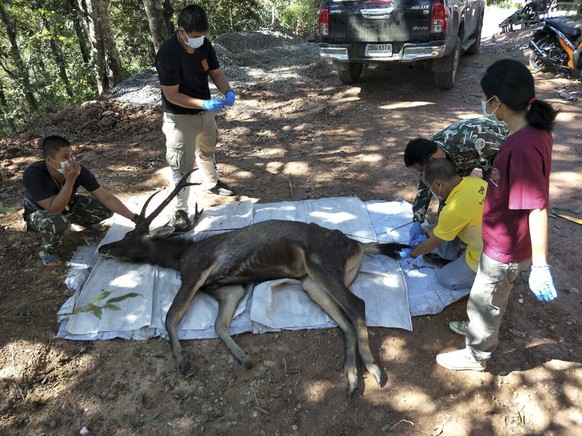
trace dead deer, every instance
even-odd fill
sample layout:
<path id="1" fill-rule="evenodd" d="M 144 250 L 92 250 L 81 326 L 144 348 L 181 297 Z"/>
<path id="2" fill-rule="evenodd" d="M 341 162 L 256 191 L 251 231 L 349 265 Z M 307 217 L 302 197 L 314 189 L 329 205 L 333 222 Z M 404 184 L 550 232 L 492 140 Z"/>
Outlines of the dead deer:
<path id="1" fill-rule="evenodd" d="M 357 353 L 367 369 L 381 386 L 381 372 L 373 357 L 369 346 L 364 301 L 352 293 L 348 288 L 356 277 L 364 254 L 382 254 L 395 258 L 399 258 L 398 251 L 408 246 L 396 243 L 379 244 L 358 242 L 349 238 L 340 231 L 302 222 L 275 220 L 260 222 L 226 233 L 209 236 L 199 241 L 194 241 L 173 235 L 161 237 L 149 233 L 149 227 L 153 220 L 181 189 L 189 185 L 186 174 L 166 199 L 149 216 L 145 216 L 146 209 L 153 195 L 146 201 L 134 230 L 127 233 L 122 240 L 101 246 L 99 252 L 103 257 L 133 262 L 145 262 L 175 269 L 180 272 L 182 282 L 167 314 L 165 324 L 180 371 L 186 374 L 190 367 L 177 336 L 177 328 L 197 291 L 202 290 L 218 300 L 219 310 L 215 324 L 215 331 L 238 361 L 248 368 L 254 364 L 247 353 L 239 347 L 229 334 L 230 323 L 238 303 L 244 294 L 244 284 L 282 278 L 300 279 L 305 291 L 341 328 L 345 336 L 345 371 L 348 395 L 354 394 L 357 384 Z"/>

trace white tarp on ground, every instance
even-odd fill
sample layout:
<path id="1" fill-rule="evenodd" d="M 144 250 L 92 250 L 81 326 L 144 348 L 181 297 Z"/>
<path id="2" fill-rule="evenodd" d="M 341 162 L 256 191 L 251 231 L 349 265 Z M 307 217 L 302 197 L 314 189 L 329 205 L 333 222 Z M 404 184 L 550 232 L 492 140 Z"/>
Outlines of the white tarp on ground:
<path id="1" fill-rule="evenodd" d="M 145 339 L 159 335 L 166 336 L 163 319 L 180 285 L 180 276 L 176 271 L 152 265 L 134 264 L 101 259 L 94 247 L 82 247 L 73 259 L 67 283 L 76 292 L 59 311 L 61 322 L 57 337 L 80 340 L 121 338 L 132 339 Z M 196 239 L 269 219 L 282 219 L 309 222 L 340 230 L 354 239 L 364 242 L 407 242 L 409 225 L 412 216 L 410 204 L 405 202 L 370 201 L 365 203 L 357 198 L 342 197 L 266 204 L 254 204 L 249 201 L 238 202 L 205 210 L 191 237 Z M 411 316 L 439 313 L 446 306 L 468 294 L 468 290 L 452 291 L 441 288 L 437 283 L 433 268 L 420 260 L 399 262 L 384 256 L 365 256 L 359 273 L 351 288 L 354 293 L 365 300 L 367 325 L 412 330 Z M 332 327 L 336 324 L 311 300 L 296 280 L 283 279 L 247 286 L 247 292 L 236 311 L 231 328 L 231 333 L 276 331 L 284 329 L 306 329 Z M 181 339 L 216 338 L 213 327 L 218 308 L 217 301 L 199 291 L 180 325 L 179 335 Z M 85 308 L 92 304 L 103 306 L 111 298 L 126 296 L 131 293 L 140 294 L 114 303 L 121 310 L 101 310 L 100 318 L 90 311 L 70 315 L 75 308 Z M 123 218 L 117 217 L 101 244 L 121 239 L 133 225 Z M 160 225 L 167 220 L 167 216 L 157 218 L 153 225 Z M 95 301 L 104 292 L 110 293 L 102 301 Z"/>

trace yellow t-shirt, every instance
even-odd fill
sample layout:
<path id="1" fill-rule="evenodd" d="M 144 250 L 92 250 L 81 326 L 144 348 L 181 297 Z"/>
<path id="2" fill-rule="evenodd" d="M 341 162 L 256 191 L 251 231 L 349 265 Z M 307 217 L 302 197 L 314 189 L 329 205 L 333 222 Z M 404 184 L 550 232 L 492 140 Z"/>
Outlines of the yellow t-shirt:
<path id="1" fill-rule="evenodd" d="M 457 236 L 467 245 L 466 254 L 467 264 L 476 272 L 483 248 L 482 237 L 482 220 L 483 208 L 487 186 L 487 182 L 479 178 L 469 176 L 464 178 L 450 193 L 439 216 L 438 222 L 433 231 L 434 235 L 445 241 L 452 241 Z"/>

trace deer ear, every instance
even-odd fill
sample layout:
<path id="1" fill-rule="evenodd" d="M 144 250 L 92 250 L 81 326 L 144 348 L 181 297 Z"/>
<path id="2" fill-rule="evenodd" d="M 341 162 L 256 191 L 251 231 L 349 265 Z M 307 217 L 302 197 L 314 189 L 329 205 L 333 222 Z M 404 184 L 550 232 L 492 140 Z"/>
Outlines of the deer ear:
<path id="1" fill-rule="evenodd" d="M 153 238 L 165 238 L 171 235 L 175 232 L 175 226 L 171 226 L 167 225 L 169 226 L 164 226 L 156 228 L 150 231 L 149 235 Z"/>

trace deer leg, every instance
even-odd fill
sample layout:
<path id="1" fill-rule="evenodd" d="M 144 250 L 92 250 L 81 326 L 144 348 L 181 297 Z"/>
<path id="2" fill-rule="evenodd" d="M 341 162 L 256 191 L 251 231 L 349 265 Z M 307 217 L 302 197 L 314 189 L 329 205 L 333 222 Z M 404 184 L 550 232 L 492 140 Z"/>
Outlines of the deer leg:
<path id="1" fill-rule="evenodd" d="M 219 304 L 219 309 L 215 324 L 215 330 L 218 337 L 222 340 L 233 355 L 244 367 L 248 369 L 253 367 L 253 362 L 249 355 L 234 341 L 230 335 L 230 326 L 234 313 L 239 302 L 244 295 L 245 291 L 244 286 L 240 285 L 233 285 L 204 290 L 218 300 Z"/>
<path id="2" fill-rule="evenodd" d="M 196 271 L 192 271 L 192 276 L 199 279 L 193 282 L 187 281 L 182 276 L 182 283 L 170 307 L 166 316 L 165 325 L 171 342 L 173 353 L 178 364 L 179 369 L 182 374 L 186 374 L 190 368 L 189 362 L 183 353 L 183 349 L 179 341 L 177 333 L 177 328 L 180 322 L 187 311 L 196 293 L 204 283 L 212 270 L 214 265 L 204 270 L 198 275 Z"/>
<path id="3" fill-rule="evenodd" d="M 348 258 L 346 262 L 343 277 L 334 270 L 323 263 L 312 257 L 306 264 L 306 268 L 308 273 L 327 294 L 331 298 L 342 308 L 351 322 L 356 335 L 360 358 L 367 369 L 374 377 L 378 385 L 382 385 L 380 368 L 375 362 L 369 346 L 369 342 L 367 326 L 365 320 L 365 305 L 364 301 L 352 293 L 347 286 L 352 283 L 357 271 L 353 265 L 359 265 L 359 259 L 361 259 L 361 254 L 355 254 L 352 258 Z"/>
<path id="4" fill-rule="evenodd" d="M 357 339 L 352 324 L 346 317 L 338 305 L 312 278 L 308 276 L 302 282 L 302 286 L 309 295 L 311 299 L 319 305 L 338 325 L 343 331 L 345 338 L 345 355 L 344 370 L 347 381 L 347 392 L 350 397 L 357 387 L 357 367 L 356 363 L 357 343 Z"/>
<path id="5" fill-rule="evenodd" d="M 368 371 L 373 375 L 379 385 L 381 386 L 381 372 L 374 360 L 369 344 L 367 325 L 365 321 L 365 306 L 364 304 L 363 317 L 359 316 L 355 321 L 351 318 L 356 324 L 356 332 L 358 339 L 358 346 L 361 358 Z M 345 286 L 349 288 L 355 279 L 360 269 L 362 257 L 362 253 L 356 253 L 347 259 L 345 264 L 344 281 Z M 354 294 L 350 291 L 350 295 Z"/>

